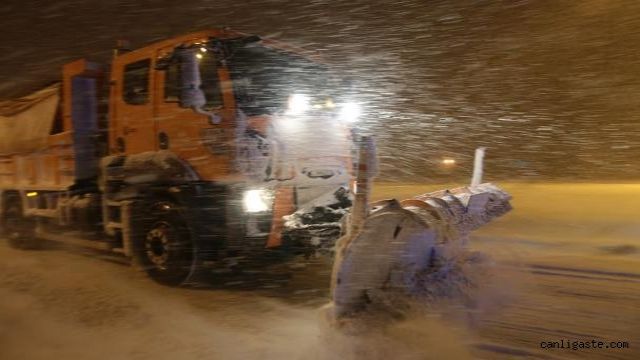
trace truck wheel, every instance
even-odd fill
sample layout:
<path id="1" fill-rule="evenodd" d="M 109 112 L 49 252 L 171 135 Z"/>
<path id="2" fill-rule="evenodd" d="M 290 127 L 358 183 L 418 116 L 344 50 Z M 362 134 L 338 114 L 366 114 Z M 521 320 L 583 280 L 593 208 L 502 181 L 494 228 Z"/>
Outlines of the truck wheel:
<path id="1" fill-rule="evenodd" d="M 7 238 L 9 243 L 13 248 L 24 249 L 33 249 L 37 247 L 37 242 L 35 238 L 35 229 L 36 223 L 34 219 L 23 216 L 22 207 L 19 199 L 15 198 L 9 200 L 3 215 L 1 231 L 3 237 Z"/>
<path id="2" fill-rule="evenodd" d="M 185 220 L 180 212 L 171 203 L 158 203 L 153 206 L 149 218 L 140 222 L 143 224 L 137 240 L 137 254 L 139 262 L 151 278 L 159 283 L 172 286 L 178 286 L 187 280 L 195 268 L 195 249 Z"/>

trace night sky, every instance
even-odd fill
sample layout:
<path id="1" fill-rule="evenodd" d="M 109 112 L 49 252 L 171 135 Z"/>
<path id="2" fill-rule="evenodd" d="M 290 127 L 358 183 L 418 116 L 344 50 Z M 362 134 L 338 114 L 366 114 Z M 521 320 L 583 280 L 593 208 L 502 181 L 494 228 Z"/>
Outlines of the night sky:
<path id="1" fill-rule="evenodd" d="M 536 180 L 630 180 L 640 178 L 640 35 L 640 1 L 565 0 L 537 1 L 514 0 L 500 1 L 293 1 L 266 0 L 258 1 L 164 1 L 123 1 L 103 0 L 25 1 L 5 0 L 0 3 L 0 99 L 20 95 L 58 78 L 61 64 L 80 57 L 107 63 L 116 39 L 127 38 L 137 47 L 169 36 L 210 27 L 230 26 L 238 30 L 269 36 L 320 51 L 343 72 L 357 80 L 368 111 L 360 126 L 378 135 L 383 177 L 419 181 L 461 178 L 467 172 L 474 147 L 488 146 L 487 171 L 491 179 Z M 444 156 L 458 159 L 459 167 L 449 172 L 438 164 Z"/>

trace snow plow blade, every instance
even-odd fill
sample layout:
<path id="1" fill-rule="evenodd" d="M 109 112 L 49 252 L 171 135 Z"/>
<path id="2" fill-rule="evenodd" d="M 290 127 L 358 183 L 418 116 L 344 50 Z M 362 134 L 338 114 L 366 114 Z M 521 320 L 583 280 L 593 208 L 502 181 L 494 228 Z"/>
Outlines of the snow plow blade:
<path id="1" fill-rule="evenodd" d="M 367 205 L 371 172 L 364 166 L 359 169 L 358 184 L 356 188 L 354 207 L 349 217 L 346 232 L 337 242 L 332 276 L 330 316 L 333 320 L 339 320 L 357 314 L 382 292 L 389 290 L 411 297 L 428 287 L 425 283 L 429 277 L 423 275 L 442 265 L 439 258 L 443 245 L 450 242 L 464 240 L 471 231 L 510 211 L 510 195 L 493 184 L 487 183 L 424 194 L 404 201 L 386 200 Z M 372 151 L 367 151 L 367 147 L 373 148 L 372 143 L 361 150 L 361 163 L 371 163 Z"/>

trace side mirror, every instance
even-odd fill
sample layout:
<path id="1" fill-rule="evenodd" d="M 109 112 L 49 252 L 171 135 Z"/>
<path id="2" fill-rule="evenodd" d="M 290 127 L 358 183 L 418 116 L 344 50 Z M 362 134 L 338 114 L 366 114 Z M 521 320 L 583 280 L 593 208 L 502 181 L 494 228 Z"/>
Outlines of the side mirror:
<path id="1" fill-rule="evenodd" d="M 180 68 L 180 106 L 189 108 L 200 109 L 206 104 L 206 98 L 204 93 L 201 88 L 202 81 L 201 80 L 198 60 L 196 56 L 196 50 L 192 48 L 178 48 L 176 51 L 176 55 L 178 59 Z"/>

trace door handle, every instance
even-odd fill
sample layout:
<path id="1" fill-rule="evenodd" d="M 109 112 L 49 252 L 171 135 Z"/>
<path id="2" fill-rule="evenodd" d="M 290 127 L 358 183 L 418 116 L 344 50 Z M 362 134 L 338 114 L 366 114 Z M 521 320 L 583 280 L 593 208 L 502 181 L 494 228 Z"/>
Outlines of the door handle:
<path id="1" fill-rule="evenodd" d="M 131 133 L 135 133 L 137 130 L 137 128 L 131 128 L 127 126 L 126 126 L 124 127 L 123 128 L 123 134 L 126 135 L 130 134 Z"/>
<path id="2" fill-rule="evenodd" d="M 164 132 L 160 132 L 158 135 L 158 143 L 159 147 L 161 150 L 165 150 L 169 148 L 169 139 L 168 135 Z"/>

